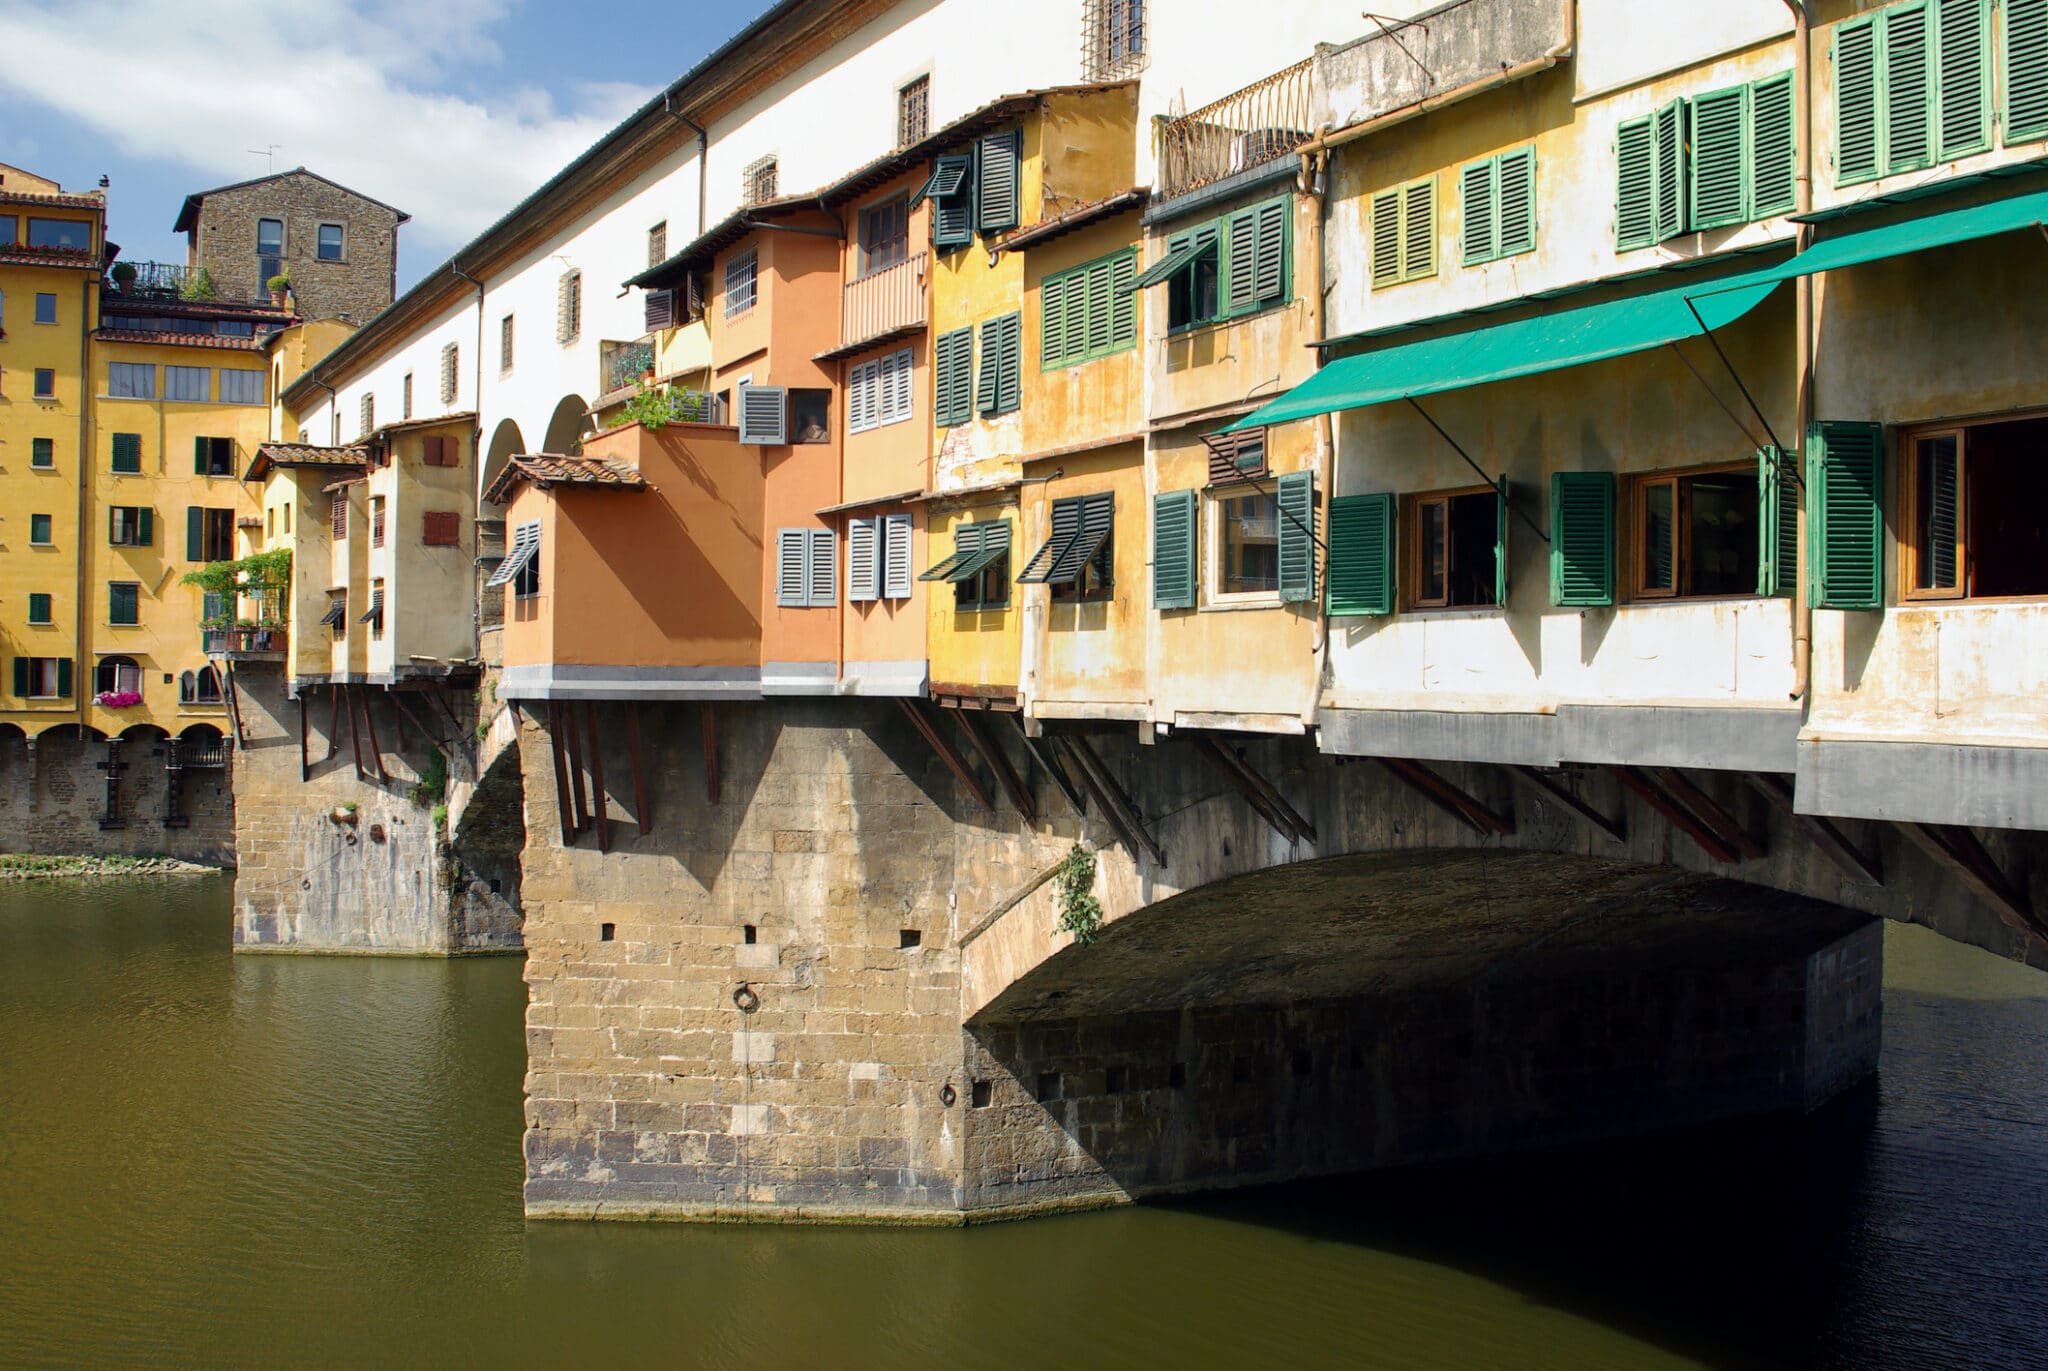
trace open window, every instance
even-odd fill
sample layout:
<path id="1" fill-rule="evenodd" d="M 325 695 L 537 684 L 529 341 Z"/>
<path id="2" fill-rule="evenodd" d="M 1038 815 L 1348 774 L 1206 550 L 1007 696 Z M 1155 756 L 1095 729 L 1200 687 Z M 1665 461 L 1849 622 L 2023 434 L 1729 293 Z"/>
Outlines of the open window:
<path id="1" fill-rule="evenodd" d="M 1132 282 L 1131 290 L 1140 290 L 1162 283 L 1168 287 L 1168 329 L 1177 330 L 1211 322 L 1221 316 L 1219 233 L 1216 225 L 1212 224 L 1169 237 L 1166 255 Z"/>
<path id="2" fill-rule="evenodd" d="M 1760 512 L 1756 467 L 1746 464 L 1635 478 L 1633 483 L 1632 542 L 1636 549 L 1633 594 L 1636 599 L 1708 598 L 1755 595 L 1759 586 Z"/>
<path id="3" fill-rule="evenodd" d="M 1910 432 L 1900 448 L 1905 513 L 1900 561 L 1903 597 L 1912 600 L 1991 599 L 2048 595 L 2048 474 L 2040 463 L 2044 443 L 2048 443 L 2048 417 Z"/>
<path id="4" fill-rule="evenodd" d="M 132 657 L 117 655 L 101 658 L 95 669 L 95 694 L 137 694 L 141 692 L 142 680 L 140 666 Z"/>
<path id="5" fill-rule="evenodd" d="M 952 583 L 956 608 L 959 612 L 1004 609 L 1010 602 L 1011 524 L 1005 519 L 961 523 L 954 527 L 954 551 L 918 578 L 924 581 Z"/>
<path id="6" fill-rule="evenodd" d="M 1505 603 L 1506 506 L 1501 487 L 1478 487 L 1409 497 L 1407 515 L 1409 608 L 1420 609 L 1489 607 Z"/>
<path id="7" fill-rule="evenodd" d="M 1114 493 L 1100 492 L 1053 500 L 1051 511 L 1051 534 L 1017 578 L 1020 583 L 1040 583 L 1049 585 L 1054 601 L 1086 601 L 1111 599 L 1114 582 Z"/>
<path id="8" fill-rule="evenodd" d="M 965 246 L 973 240 L 975 203 L 974 182 L 975 157 L 971 152 L 940 156 L 935 160 L 933 173 L 911 199 L 908 208 L 913 209 L 926 198 L 932 201 L 932 242 L 936 248 L 955 248 Z"/>
<path id="9" fill-rule="evenodd" d="M 347 592 L 345 588 L 334 588 L 329 591 L 329 606 L 319 623 L 330 628 L 333 639 L 340 639 L 346 635 L 347 611 Z"/>

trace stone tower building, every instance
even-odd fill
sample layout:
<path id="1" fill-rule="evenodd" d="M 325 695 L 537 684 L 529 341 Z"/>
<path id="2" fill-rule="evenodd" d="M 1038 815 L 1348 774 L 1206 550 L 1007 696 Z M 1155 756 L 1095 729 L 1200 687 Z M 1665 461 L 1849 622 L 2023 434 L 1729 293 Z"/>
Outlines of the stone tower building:
<path id="1" fill-rule="evenodd" d="M 173 228 L 188 238 L 188 269 L 205 268 L 220 299 L 248 301 L 264 297 L 268 280 L 279 273 L 289 275 L 298 314 L 305 319 L 344 318 L 361 325 L 394 299 L 397 229 L 411 216 L 300 167 L 293 170 L 189 195 Z"/>

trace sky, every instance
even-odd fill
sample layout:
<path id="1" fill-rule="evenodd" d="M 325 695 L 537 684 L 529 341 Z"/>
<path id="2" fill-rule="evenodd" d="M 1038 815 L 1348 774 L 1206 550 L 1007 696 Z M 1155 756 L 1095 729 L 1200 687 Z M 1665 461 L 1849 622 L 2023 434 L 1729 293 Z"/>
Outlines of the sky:
<path id="1" fill-rule="evenodd" d="M 0 0 L 0 159 L 82 192 L 109 176 L 109 235 L 129 260 L 184 262 L 184 238 L 170 231 L 187 194 L 301 165 L 412 215 L 399 234 L 399 287 L 405 289 L 766 8 L 770 0 L 686 0 L 657 7 L 662 19 L 569 0 L 47 0 Z"/>

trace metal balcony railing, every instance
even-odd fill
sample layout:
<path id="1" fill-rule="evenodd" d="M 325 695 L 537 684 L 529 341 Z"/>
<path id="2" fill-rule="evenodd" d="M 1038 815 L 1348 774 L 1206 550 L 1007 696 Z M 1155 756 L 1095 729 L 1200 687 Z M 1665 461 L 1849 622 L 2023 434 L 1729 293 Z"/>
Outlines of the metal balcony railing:
<path id="1" fill-rule="evenodd" d="M 850 346 L 906 328 L 921 326 L 926 320 L 926 298 L 927 254 L 919 252 L 894 265 L 847 283 L 843 289 L 841 346 Z"/>
<path id="2" fill-rule="evenodd" d="M 1312 136 L 1314 112 L 1314 59 L 1297 64 L 1161 126 L 1158 136 L 1159 196 L 1168 200 L 1283 156 Z"/>
<path id="3" fill-rule="evenodd" d="M 608 341 L 601 344 L 600 359 L 601 372 L 599 394 L 607 394 L 636 385 L 655 366 L 656 348 L 654 338 L 650 335 L 637 340 L 622 342 Z"/>

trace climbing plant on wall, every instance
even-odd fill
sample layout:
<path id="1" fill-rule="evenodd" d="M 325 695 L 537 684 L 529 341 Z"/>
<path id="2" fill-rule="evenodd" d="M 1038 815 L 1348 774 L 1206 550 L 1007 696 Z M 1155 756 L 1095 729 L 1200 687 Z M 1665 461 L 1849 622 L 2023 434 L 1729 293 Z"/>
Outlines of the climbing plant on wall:
<path id="1" fill-rule="evenodd" d="M 1060 931 L 1072 934 L 1076 942 L 1083 945 L 1091 943 L 1099 933 L 1102 922 L 1101 906 L 1093 891 L 1097 873 L 1097 863 L 1093 854 L 1077 842 L 1062 863 L 1055 878 Z"/>

